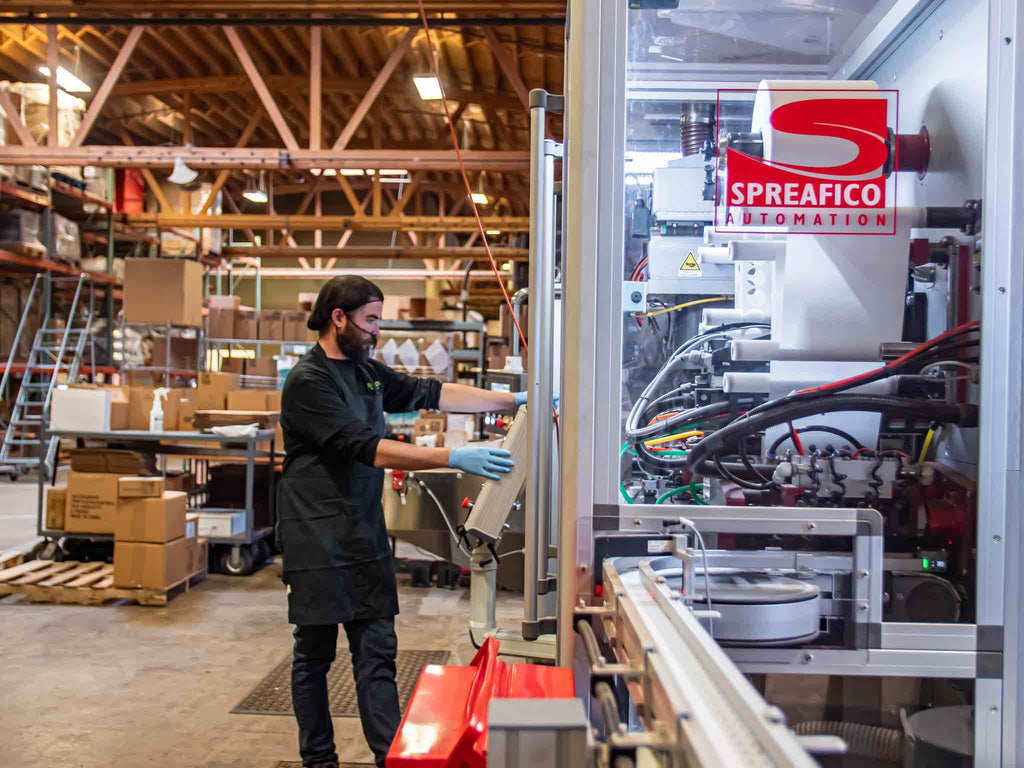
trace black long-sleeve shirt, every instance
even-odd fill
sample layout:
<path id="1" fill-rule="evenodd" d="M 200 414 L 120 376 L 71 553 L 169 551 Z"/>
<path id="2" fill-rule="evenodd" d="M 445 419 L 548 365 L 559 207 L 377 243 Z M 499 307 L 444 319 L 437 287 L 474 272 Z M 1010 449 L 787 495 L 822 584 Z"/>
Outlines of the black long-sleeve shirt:
<path id="1" fill-rule="evenodd" d="M 304 357 L 288 375 L 283 391 L 281 420 L 286 453 L 285 472 L 293 454 L 302 449 L 329 453 L 342 460 L 356 460 L 373 467 L 377 444 L 381 438 L 372 420 L 377 414 L 363 414 L 363 403 L 353 403 L 355 397 L 374 397 L 380 393 L 383 412 L 399 413 L 422 409 L 438 409 L 442 384 L 438 381 L 416 378 L 398 372 L 374 359 L 361 364 L 350 360 L 338 360 L 318 355 Z M 324 365 L 332 367 L 344 383 L 344 389 L 340 388 Z M 321 365 L 311 365 L 314 359 Z"/>
<path id="2" fill-rule="evenodd" d="M 298 361 L 286 379 L 282 399 L 282 427 L 286 457 L 278 494 L 278 542 L 284 554 L 284 578 L 289 587 L 289 620 L 296 624 L 329 624 L 398 614 L 398 600 L 391 554 L 381 502 L 385 469 L 373 467 L 377 445 L 386 432 L 385 411 L 404 412 L 421 408 L 434 409 L 439 406 L 441 383 L 403 375 L 376 361 L 330 360 L 318 345 Z"/>

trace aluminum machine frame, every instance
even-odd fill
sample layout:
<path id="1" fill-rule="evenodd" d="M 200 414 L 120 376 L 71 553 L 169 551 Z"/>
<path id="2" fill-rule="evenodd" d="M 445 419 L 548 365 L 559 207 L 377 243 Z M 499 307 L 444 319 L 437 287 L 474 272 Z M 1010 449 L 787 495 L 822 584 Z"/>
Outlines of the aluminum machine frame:
<path id="1" fill-rule="evenodd" d="M 1024 527 L 1010 509 L 1012 500 L 1024 497 L 1021 468 L 1024 441 L 1021 327 L 1024 309 L 1024 137 L 1024 7 L 1014 0 L 969 3 L 988 14 L 986 51 L 965 51 L 964 55 L 987 58 L 984 142 L 984 260 L 981 272 L 981 407 L 978 467 L 976 624 L 884 623 L 881 618 L 881 538 L 874 510 L 755 507 L 686 507 L 701 531 L 755 533 L 768 527 L 852 537 L 859 639 L 854 649 L 808 652 L 798 648 L 719 648 L 653 574 L 643 571 L 629 583 L 607 570 L 603 600 L 595 597 L 595 531 L 611 522 L 620 530 L 659 530 L 666 507 L 619 504 L 618 486 L 622 350 L 625 118 L 628 89 L 702 89 L 708 87 L 709 68 L 681 64 L 646 81 L 627 77 L 627 0 L 570 0 L 567 29 L 566 132 L 563 178 L 563 325 L 565 337 L 562 385 L 557 654 L 559 664 L 574 667 L 580 696 L 589 700 L 603 673 L 620 676 L 662 730 L 636 735 L 620 729 L 608 739 L 672 743 L 697 764 L 727 764 L 724 752 L 704 751 L 724 723 L 736 721 L 759 746 L 761 760 L 743 764 L 813 765 L 778 724 L 778 716 L 736 672 L 956 678 L 974 679 L 975 766 L 1024 766 L 1024 743 L 1015 726 L 1024 713 L 1024 674 L 1021 663 L 1024 618 L 1020 597 L 1024 560 L 1005 551 L 1024 547 Z M 940 8 L 962 1 L 897 0 L 880 3 L 867 28 L 822 71 L 800 73 L 804 78 L 869 79 Z M 686 683 L 715 688 L 729 715 L 704 712 L 685 692 Z M 576 627 L 597 620 L 615 637 L 617 664 L 602 659 L 591 630 Z M 759 81 L 748 65 L 725 65 L 709 76 L 728 81 Z M 603 708 L 606 724 L 615 714 Z"/>

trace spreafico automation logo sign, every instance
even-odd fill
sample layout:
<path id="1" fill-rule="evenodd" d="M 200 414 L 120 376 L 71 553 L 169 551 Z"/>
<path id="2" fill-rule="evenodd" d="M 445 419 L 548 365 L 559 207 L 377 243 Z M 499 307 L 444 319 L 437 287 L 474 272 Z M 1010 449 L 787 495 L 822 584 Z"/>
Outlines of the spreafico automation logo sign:
<path id="1" fill-rule="evenodd" d="M 896 231 L 895 182 L 898 94 L 893 90 L 865 89 L 779 89 L 763 87 L 755 91 L 722 89 L 718 94 L 718 126 L 722 126 L 722 115 L 735 112 L 736 103 L 753 98 L 754 106 L 749 132 L 720 131 L 717 154 L 715 230 L 727 233 L 784 231 L 791 234 L 893 235 Z"/>

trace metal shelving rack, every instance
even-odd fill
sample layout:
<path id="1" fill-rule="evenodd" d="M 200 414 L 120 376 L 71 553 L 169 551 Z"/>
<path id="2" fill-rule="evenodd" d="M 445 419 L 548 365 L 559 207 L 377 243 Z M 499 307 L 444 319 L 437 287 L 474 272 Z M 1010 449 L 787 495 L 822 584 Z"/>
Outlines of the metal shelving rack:
<path id="1" fill-rule="evenodd" d="M 271 535 L 273 527 L 255 528 L 254 523 L 254 485 L 256 465 L 265 459 L 269 473 L 268 494 L 269 509 L 274 509 L 275 481 L 275 467 L 271 459 L 274 454 L 274 430 L 259 430 L 253 435 L 241 438 L 200 432 L 153 432 L 137 430 L 121 430 L 98 432 L 42 429 L 40 433 L 41 451 L 51 437 L 114 442 L 140 454 L 184 456 L 201 460 L 227 457 L 243 457 L 246 463 L 245 524 L 243 531 L 236 535 L 208 537 L 211 545 L 231 546 L 230 562 L 238 566 L 231 571 L 240 573 L 254 545 Z M 44 473 L 38 473 L 38 494 L 37 534 L 55 539 L 64 538 L 110 541 L 114 535 L 49 529 L 45 525 Z M 224 513 L 238 513 L 241 509 L 200 507 L 192 505 L 207 490 L 202 487 L 190 492 L 189 512 Z M 256 445 L 261 442 L 269 442 L 269 450 L 258 450 Z M 207 443 L 210 445 L 180 445 L 184 443 Z"/>
<path id="2" fill-rule="evenodd" d="M 168 322 L 164 324 L 133 322 L 127 322 L 122 318 L 119 327 L 122 343 L 122 358 L 120 364 L 120 371 L 123 382 L 127 382 L 127 373 L 132 372 L 152 373 L 161 372 L 165 375 L 163 386 L 170 387 L 172 379 L 181 378 L 196 378 L 204 368 L 205 353 L 206 349 L 204 342 L 204 330 L 202 326 L 177 325 Z M 143 366 L 126 364 L 123 344 L 125 337 L 125 330 L 130 327 L 135 328 L 162 329 L 167 340 L 164 365 Z M 194 330 L 196 334 L 196 365 L 194 369 L 180 369 L 172 367 L 172 345 L 173 331 L 188 330 Z"/>

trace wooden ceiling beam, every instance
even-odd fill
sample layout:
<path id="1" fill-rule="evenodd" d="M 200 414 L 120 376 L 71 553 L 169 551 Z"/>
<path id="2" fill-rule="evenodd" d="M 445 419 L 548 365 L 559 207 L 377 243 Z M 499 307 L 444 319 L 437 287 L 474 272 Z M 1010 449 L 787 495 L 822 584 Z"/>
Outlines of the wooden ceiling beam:
<path id="1" fill-rule="evenodd" d="M 523 108 L 528 110 L 529 106 L 528 92 L 519 72 L 518 62 L 499 40 L 491 27 L 481 27 L 482 32 L 506 79 L 519 98 Z"/>
<path id="2" fill-rule="evenodd" d="M 299 145 L 270 92 L 244 44 L 234 27 L 225 26 L 223 30 L 237 57 L 248 77 L 287 148 L 293 151 L 298 149 Z"/>
<path id="3" fill-rule="evenodd" d="M 199 212 L 200 215 L 205 214 L 209 211 L 211 206 L 219 191 L 220 191 L 231 174 L 231 170 L 226 169 L 219 172 L 210 191 Z M 251 117 L 249 123 L 236 143 L 236 147 L 244 147 L 250 139 L 258 123 L 261 116 L 259 112 L 255 112 Z"/>
<path id="4" fill-rule="evenodd" d="M 392 51 L 382 68 L 373 81 L 340 135 L 333 145 L 333 150 L 340 151 L 346 147 L 365 117 L 367 112 L 376 100 L 384 86 L 408 51 L 416 32 L 414 28 L 408 31 L 398 45 Z"/>
<path id="5" fill-rule="evenodd" d="M 114 62 L 92 100 L 71 144 L 72 147 L 81 147 L 92 126 L 106 102 L 114 85 L 121 74 L 128 60 L 145 30 L 142 26 L 132 28 Z"/>
<path id="6" fill-rule="evenodd" d="M 10 92 L 5 88 L 0 91 L 0 109 L 2 109 L 6 118 L 20 141 L 21 145 L 28 147 L 37 147 L 36 143 L 22 119 L 19 112 L 14 106 L 10 96 Z"/>
<path id="7" fill-rule="evenodd" d="M 471 216 L 407 216 L 396 219 L 389 216 L 332 216 L 265 214 L 223 214 L 219 216 L 141 213 L 117 215 L 126 223 L 146 227 L 217 228 L 288 229 L 292 231 L 312 231 L 318 229 L 329 231 L 341 231 L 348 229 L 359 231 L 385 231 L 471 232 L 477 228 L 477 219 Z M 488 217 L 481 218 L 485 227 L 496 228 L 511 232 L 529 230 L 529 217 Z"/>
<path id="8" fill-rule="evenodd" d="M 485 248 L 467 248 L 459 246 L 448 247 L 368 246 L 342 246 L 340 253 L 338 247 L 278 246 L 262 246 L 260 247 L 228 247 L 222 250 L 222 255 L 226 258 L 250 256 L 257 256 L 265 258 L 309 258 L 327 257 L 341 259 L 412 259 L 453 257 L 462 259 L 479 260 L 487 259 Z M 491 249 L 495 258 L 505 261 L 529 261 L 529 249 L 496 247 Z"/>
<path id="9" fill-rule="evenodd" d="M 194 78 L 173 78 L 131 81 L 118 84 L 112 93 L 114 97 L 156 94 L 163 92 L 179 93 L 189 90 L 196 92 L 218 93 L 251 90 L 252 86 L 244 74 L 229 74 Z M 521 102 L 515 93 L 481 88 L 469 89 L 458 86 L 448 85 L 445 89 L 446 97 L 453 102 L 465 102 L 502 109 L 522 109 Z M 349 76 L 345 77 L 324 77 L 323 82 L 323 93 L 347 93 L 359 96 L 365 93 L 373 83 L 373 78 Z M 307 78 L 303 75 L 290 75 L 267 75 L 264 80 L 268 87 L 275 92 L 304 87 Z M 385 96 L 413 103 L 418 96 L 411 83 L 392 83 L 381 87 L 380 92 Z M 337 51 L 329 43 L 328 47 L 337 58 Z M 325 34 L 324 38 L 327 43 L 333 37 Z"/>

